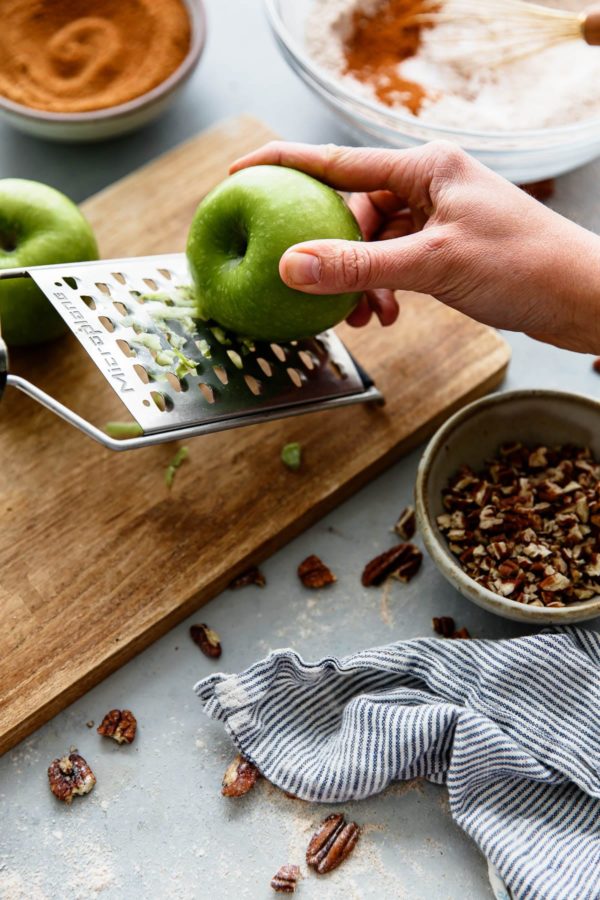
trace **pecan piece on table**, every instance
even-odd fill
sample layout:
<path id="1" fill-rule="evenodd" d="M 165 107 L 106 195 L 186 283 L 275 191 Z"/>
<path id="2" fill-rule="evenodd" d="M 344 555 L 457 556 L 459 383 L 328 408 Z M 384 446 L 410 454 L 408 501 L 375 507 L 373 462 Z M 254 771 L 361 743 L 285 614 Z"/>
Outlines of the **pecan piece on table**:
<path id="1" fill-rule="evenodd" d="M 325 819 L 310 841 L 306 853 L 306 860 L 308 865 L 316 870 L 318 874 L 324 874 L 331 871 L 341 864 L 350 854 L 354 848 L 360 836 L 360 828 L 355 822 L 347 823 L 343 814 L 332 814 Z"/>
<path id="2" fill-rule="evenodd" d="M 362 584 L 366 587 L 374 585 L 378 586 L 391 576 L 408 583 L 420 568 L 422 560 L 422 553 L 413 543 L 403 543 L 393 547 L 371 560 L 365 567 L 362 574 Z"/>
<path id="3" fill-rule="evenodd" d="M 125 743 L 131 744 L 135 738 L 137 726 L 137 721 L 131 710 L 121 710 L 115 709 L 108 712 L 104 717 L 101 723 L 97 728 L 97 733 L 103 736 L 112 738 L 120 744 Z"/>
<path id="4" fill-rule="evenodd" d="M 255 585 L 262 588 L 266 585 L 266 579 L 264 575 L 257 566 L 251 566 L 230 582 L 229 587 L 231 589 L 238 589 L 250 585 Z"/>
<path id="5" fill-rule="evenodd" d="M 294 893 L 300 876 L 300 870 L 298 865 L 283 865 L 273 877 L 270 884 L 273 890 L 277 892 L 288 893 Z"/>
<path id="6" fill-rule="evenodd" d="M 467 628 L 463 626 L 461 629 L 455 631 L 450 637 L 457 639 L 470 639 L 471 636 Z"/>
<path id="7" fill-rule="evenodd" d="M 416 522 L 415 511 L 412 506 L 407 506 L 401 513 L 394 527 L 394 531 L 403 541 L 408 541 L 414 536 L 416 528 Z"/>
<path id="8" fill-rule="evenodd" d="M 55 759 L 48 768 L 48 777 L 51 791 L 61 801 L 71 804 L 74 795 L 85 795 L 90 792 L 96 783 L 96 779 L 90 767 L 83 757 L 76 752 L 72 752 L 64 757 Z"/>
<path id="9" fill-rule="evenodd" d="M 224 774 L 221 792 L 223 796 L 238 798 L 249 792 L 254 786 L 260 775 L 259 770 L 253 764 L 239 754 L 229 766 Z"/>
<path id="10" fill-rule="evenodd" d="M 434 632 L 446 638 L 452 637 L 455 631 L 455 620 L 451 617 L 444 616 L 442 617 L 434 617 L 432 620 Z"/>
<path id="11" fill-rule="evenodd" d="M 298 575 L 303 585 L 308 588 L 315 589 L 319 589 L 336 582 L 337 578 L 318 556 L 314 555 L 309 555 L 298 567 Z"/>
<path id="12" fill-rule="evenodd" d="M 548 200 L 554 195 L 556 184 L 555 178 L 550 178 L 545 180 L 519 185 L 522 190 L 540 202 L 544 202 Z"/>
<path id="13" fill-rule="evenodd" d="M 190 635 L 192 639 L 206 656 L 210 658 L 220 658 L 222 651 L 219 635 L 204 623 L 199 625 L 192 625 L 190 628 Z"/>

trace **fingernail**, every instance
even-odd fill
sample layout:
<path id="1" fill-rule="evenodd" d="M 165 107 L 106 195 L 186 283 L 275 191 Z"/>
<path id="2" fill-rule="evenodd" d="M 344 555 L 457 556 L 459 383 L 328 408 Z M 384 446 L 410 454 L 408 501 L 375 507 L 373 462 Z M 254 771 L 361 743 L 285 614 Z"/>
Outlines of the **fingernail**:
<path id="1" fill-rule="evenodd" d="M 321 277 L 321 261 L 319 257 L 310 253 L 302 252 L 292 252 L 284 255 L 284 270 L 287 282 L 297 286 L 312 285 L 318 283 Z"/>

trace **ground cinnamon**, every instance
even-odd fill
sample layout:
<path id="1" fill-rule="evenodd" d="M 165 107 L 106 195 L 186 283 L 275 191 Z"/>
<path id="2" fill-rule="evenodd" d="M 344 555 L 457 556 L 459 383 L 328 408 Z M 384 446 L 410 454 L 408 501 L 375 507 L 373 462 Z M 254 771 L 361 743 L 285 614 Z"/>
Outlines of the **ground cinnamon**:
<path id="1" fill-rule="evenodd" d="M 142 95 L 165 80 L 182 62 L 190 46 L 191 29 L 189 16 L 182 0 L 88 0 L 2 0 L 2 24 L 0 28 L 0 93 L 11 100 L 33 108 L 56 112 L 77 112 L 112 107 Z"/>
<path id="2" fill-rule="evenodd" d="M 423 0 L 385 0 L 374 11 L 368 14 L 360 10 L 354 11 L 350 33 L 344 44 L 346 67 L 345 74 L 350 74 L 362 82 L 371 84 L 378 98 L 384 103 L 390 106 L 401 104 L 416 115 L 428 93 L 417 83 L 404 79 L 397 71 L 400 63 L 418 52 L 423 29 L 429 25 L 414 21 L 416 15 L 432 11 L 431 3 Z"/>

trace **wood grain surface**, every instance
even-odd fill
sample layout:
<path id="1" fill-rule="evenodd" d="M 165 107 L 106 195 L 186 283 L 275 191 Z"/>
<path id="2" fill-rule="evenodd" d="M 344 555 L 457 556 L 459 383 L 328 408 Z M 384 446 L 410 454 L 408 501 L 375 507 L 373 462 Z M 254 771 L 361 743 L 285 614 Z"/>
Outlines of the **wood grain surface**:
<path id="1" fill-rule="evenodd" d="M 164 470 L 176 450 L 172 444 L 121 454 L 106 451 L 16 391 L 8 390 L 0 408 L 0 497 L 4 525 L 0 533 L 0 611 L 0 753 L 9 748 L 220 591 L 251 562 L 261 561 L 425 438 L 450 412 L 499 384 L 509 359 L 509 348 L 496 333 L 423 296 L 403 295 L 401 321 L 386 331 L 375 325 L 358 332 L 342 326 L 339 332 L 386 396 L 386 407 L 350 407 L 189 440 L 190 455 L 169 491 L 164 484 Z M 194 208 L 207 190 L 225 176 L 228 162 L 272 137 L 265 126 L 247 117 L 228 122 L 199 136 L 87 201 L 83 207 L 96 231 L 104 258 L 183 250 Z M 123 407 L 72 336 L 39 350 L 12 354 L 12 370 L 22 374 L 98 424 L 123 417 Z M 293 474 L 280 463 L 280 447 L 290 440 L 300 440 L 305 451 L 302 471 Z"/>

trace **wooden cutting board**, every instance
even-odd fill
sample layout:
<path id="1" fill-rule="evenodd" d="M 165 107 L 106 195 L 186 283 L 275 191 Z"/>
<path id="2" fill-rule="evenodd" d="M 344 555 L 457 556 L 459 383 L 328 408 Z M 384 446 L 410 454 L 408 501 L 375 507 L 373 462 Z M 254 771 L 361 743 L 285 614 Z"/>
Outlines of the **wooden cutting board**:
<path id="1" fill-rule="evenodd" d="M 0 753 L 9 748 L 220 591 L 249 564 L 265 558 L 424 439 L 455 409 L 499 384 L 509 360 L 509 348 L 497 334 L 424 296 L 404 295 L 400 324 L 386 331 L 376 325 L 357 331 L 341 326 L 340 333 L 388 399 L 385 408 L 349 407 L 190 440 L 190 459 L 179 471 L 171 493 L 164 485 L 164 471 L 175 450 L 171 444 L 123 454 L 106 451 L 16 391 L 8 389 L 0 407 L 0 496 L 3 524 L 0 534 Z M 205 193 L 225 175 L 229 161 L 273 137 L 265 126 L 251 118 L 235 119 L 197 137 L 87 201 L 83 208 L 95 228 L 104 258 L 181 251 L 195 207 Z M 13 368 L 98 424 L 124 417 L 119 401 L 76 342 L 70 337 L 37 351 L 11 355 Z M 280 448 L 289 440 L 300 440 L 305 451 L 302 472 L 292 473 L 280 463 Z"/>

